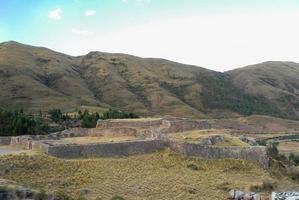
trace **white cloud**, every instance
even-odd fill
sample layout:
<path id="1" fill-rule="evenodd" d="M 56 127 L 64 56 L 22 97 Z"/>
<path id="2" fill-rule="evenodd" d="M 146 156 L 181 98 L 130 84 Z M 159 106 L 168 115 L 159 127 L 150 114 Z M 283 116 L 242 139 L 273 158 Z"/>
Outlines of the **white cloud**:
<path id="1" fill-rule="evenodd" d="M 49 12 L 49 13 L 48 17 L 53 20 L 60 20 L 61 18 L 62 10 L 60 8 L 56 8 L 58 9 L 55 9 Z"/>
<path id="2" fill-rule="evenodd" d="M 86 30 L 73 30 L 74 34 L 81 35 L 92 35 L 92 37 L 83 37 L 79 40 L 71 37 L 66 39 L 55 46 L 49 43 L 47 46 L 63 52 L 74 55 L 80 55 L 85 54 L 91 51 L 120 52 L 145 57 L 158 57 L 209 68 L 215 70 L 223 71 L 238 67 L 270 60 L 278 60 L 299 62 L 298 45 L 299 47 L 299 27 L 295 19 L 299 19 L 299 11 L 291 12 L 264 13 L 254 14 L 248 13 L 224 15 L 206 15 L 180 16 L 176 18 L 162 19 L 145 24 L 123 28 L 114 32 L 103 32 L 101 27 L 93 27 L 97 34 L 93 34 Z"/>
<path id="3" fill-rule="evenodd" d="M 70 31 L 74 34 L 82 36 L 90 36 L 94 35 L 94 32 L 88 30 L 80 29 L 73 29 Z"/>
<path id="4" fill-rule="evenodd" d="M 96 11 L 94 10 L 86 10 L 85 12 L 85 16 L 88 16 L 86 17 L 91 16 L 92 16 L 96 14 Z"/>

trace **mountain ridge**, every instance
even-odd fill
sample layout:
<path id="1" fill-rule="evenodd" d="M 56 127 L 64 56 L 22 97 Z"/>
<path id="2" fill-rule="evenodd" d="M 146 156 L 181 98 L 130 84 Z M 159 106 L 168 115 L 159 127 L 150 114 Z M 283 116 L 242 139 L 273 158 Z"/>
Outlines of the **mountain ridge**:
<path id="1" fill-rule="evenodd" d="M 111 107 L 136 112 L 142 115 L 167 115 L 197 117 L 219 117 L 255 114 L 264 114 L 295 119 L 299 116 L 297 104 L 299 83 L 296 77 L 299 68 L 299 64 L 292 62 L 268 62 L 236 69 L 222 73 L 192 65 L 187 65 L 159 58 L 143 58 L 131 55 L 120 53 L 113 54 L 104 52 L 94 51 L 82 56 L 71 56 L 42 47 L 36 47 L 15 42 L 5 42 L 0 44 L 0 72 L 1 92 L 0 103 L 6 107 L 23 107 L 29 111 L 47 110 L 53 108 L 59 108 L 67 111 L 79 109 L 83 106 L 89 106 L 103 108 Z M 263 71 L 263 77 L 256 76 L 256 71 L 263 66 L 283 66 L 287 63 L 293 67 L 295 75 L 291 76 L 285 72 L 277 87 L 269 87 L 266 82 L 282 74 L 279 70 L 266 79 Z M 250 84 L 241 84 L 245 80 L 252 83 L 258 82 L 262 91 L 254 90 Z M 269 97 L 264 94 L 264 87 L 269 88 L 266 93 L 276 94 Z M 284 100 L 283 95 L 290 99 Z M 286 91 L 287 86 L 290 91 Z M 286 102 L 291 104 L 286 106 Z"/>

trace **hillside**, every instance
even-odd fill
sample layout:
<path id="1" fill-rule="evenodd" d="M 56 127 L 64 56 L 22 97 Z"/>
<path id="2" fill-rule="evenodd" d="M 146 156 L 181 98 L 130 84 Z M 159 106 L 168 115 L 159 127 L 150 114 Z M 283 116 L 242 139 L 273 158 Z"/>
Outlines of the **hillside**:
<path id="1" fill-rule="evenodd" d="M 285 116 L 299 116 L 299 64 L 291 62 L 267 62 L 259 64 L 249 66 L 242 68 L 238 69 L 228 72 L 229 76 L 230 74 L 234 85 L 243 90 L 248 94 L 256 96 L 261 96 L 267 99 L 273 103 L 277 108 L 281 109 Z"/>
<path id="2" fill-rule="evenodd" d="M 250 90 L 245 89 L 241 75 L 246 73 L 242 69 L 225 73 L 217 72 L 195 66 L 186 65 L 161 59 L 143 58 L 122 54 L 113 54 L 98 52 L 92 52 L 84 56 L 74 57 L 52 51 L 46 48 L 29 46 L 14 42 L 0 43 L 0 102 L 3 107 L 22 107 L 28 111 L 48 110 L 52 108 L 58 108 L 68 111 L 74 111 L 83 106 L 90 106 L 102 108 L 111 107 L 136 112 L 142 115 L 168 115 L 198 117 L 222 117 L 243 114 L 262 114 L 292 118 L 298 118 L 298 94 L 298 70 L 293 72 L 297 79 L 287 86 L 294 91 L 290 97 L 291 100 L 281 99 L 290 102 L 289 106 L 279 102 L 275 99 L 270 98 L 262 92 L 254 92 L 254 87 Z M 281 82 L 288 81 L 289 77 L 280 75 L 280 69 L 267 74 L 265 69 L 266 74 L 274 79 L 278 76 Z M 256 77 L 252 75 L 248 68 L 243 69 L 250 72 L 248 82 L 254 83 Z M 280 86 L 274 89 L 281 90 Z M 289 110 L 293 111 L 285 114 Z"/>

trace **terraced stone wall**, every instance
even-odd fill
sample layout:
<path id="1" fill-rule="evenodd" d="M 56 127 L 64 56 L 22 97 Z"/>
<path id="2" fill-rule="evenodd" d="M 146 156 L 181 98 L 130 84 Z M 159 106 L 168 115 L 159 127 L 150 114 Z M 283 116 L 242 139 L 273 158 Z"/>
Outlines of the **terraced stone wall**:
<path id="1" fill-rule="evenodd" d="M 121 142 L 115 143 L 103 143 L 83 145 L 54 145 L 53 146 L 49 145 L 46 153 L 50 154 L 49 155 L 61 158 L 67 158 L 90 157 L 120 157 L 138 154 L 150 153 L 158 151 L 166 147 L 163 141 L 157 140 L 140 140 L 138 141 Z"/>
<path id="2" fill-rule="evenodd" d="M 161 133 L 174 133 L 181 132 L 198 129 L 208 129 L 210 128 L 210 124 L 207 121 L 203 120 L 194 120 L 186 119 L 183 119 L 179 120 L 163 120 L 163 127 L 166 127 L 161 130 Z"/>
<path id="3" fill-rule="evenodd" d="M 180 154 L 187 156 L 197 157 L 205 159 L 213 159 L 230 158 L 257 161 L 265 168 L 269 167 L 269 158 L 267 154 L 266 147 L 259 146 L 243 147 L 219 147 L 204 145 L 189 143 L 170 141 L 166 142 L 170 148 L 174 151 Z"/>
<path id="4" fill-rule="evenodd" d="M 162 125 L 162 120 L 164 119 L 154 119 L 144 120 L 141 119 L 137 120 L 99 120 L 97 123 L 97 124 L 96 128 L 100 128 L 104 129 L 106 128 L 125 127 L 144 128 L 156 127 Z"/>

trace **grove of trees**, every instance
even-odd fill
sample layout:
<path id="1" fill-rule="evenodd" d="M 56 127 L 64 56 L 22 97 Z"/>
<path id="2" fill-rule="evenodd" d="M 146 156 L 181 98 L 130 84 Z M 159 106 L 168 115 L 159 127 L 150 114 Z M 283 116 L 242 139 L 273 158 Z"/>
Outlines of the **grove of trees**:
<path id="1" fill-rule="evenodd" d="M 67 128 L 69 124 L 79 120 L 81 121 L 81 127 L 86 128 L 95 128 L 96 124 L 99 119 L 105 120 L 106 119 L 129 118 L 137 118 L 139 116 L 132 112 L 128 112 L 110 109 L 100 114 L 98 112 L 92 113 L 86 110 L 83 112 L 79 111 L 78 114 L 72 117 L 67 114 L 63 113 L 60 109 L 53 109 L 49 111 L 47 116 L 42 116 L 42 114 L 36 115 L 31 115 L 24 113 L 22 109 L 6 109 L 0 108 L 0 136 L 10 136 L 27 135 L 46 134 L 50 132 L 51 130 L 45 121 L 46 118 L 49 123 L 49 118 L 56 123 L 63 125 L 64 128 Z"/>
<path id="2" fill-rule="evenodd" d="M 0 136 L 12 136 L 25 135 L 46 134 L 48 133 L 48 128 L 47 124 L 43 122 L 43 121 L 40 117 L 36 117 L 25 114 L 22 109 L 18 109 L 14 110 L 0 108 Z"/>

